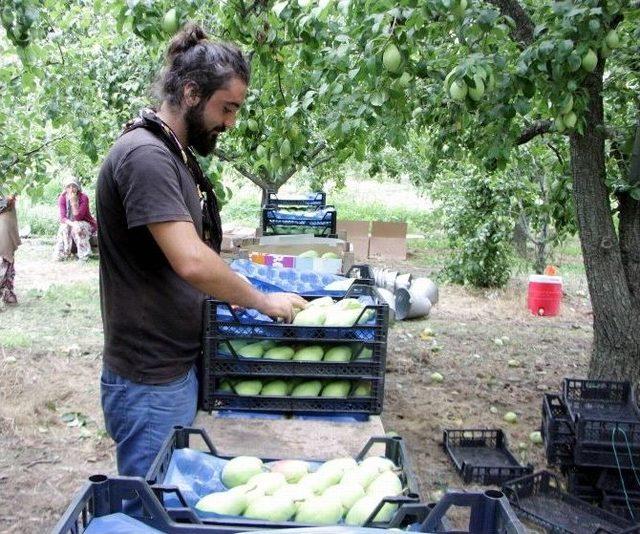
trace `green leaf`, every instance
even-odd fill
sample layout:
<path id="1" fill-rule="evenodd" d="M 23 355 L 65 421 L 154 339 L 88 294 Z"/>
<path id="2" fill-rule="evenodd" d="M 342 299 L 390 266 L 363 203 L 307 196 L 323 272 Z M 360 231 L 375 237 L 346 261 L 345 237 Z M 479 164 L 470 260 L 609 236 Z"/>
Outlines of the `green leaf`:
<path id="1" fill-rule="evenodd" d="M 278 2 L 273 6 L 272 10 L 278 18 L 281 14 L 284 9 L 288 6 L 289 2 L 289 0 L 286 0 Z"/>

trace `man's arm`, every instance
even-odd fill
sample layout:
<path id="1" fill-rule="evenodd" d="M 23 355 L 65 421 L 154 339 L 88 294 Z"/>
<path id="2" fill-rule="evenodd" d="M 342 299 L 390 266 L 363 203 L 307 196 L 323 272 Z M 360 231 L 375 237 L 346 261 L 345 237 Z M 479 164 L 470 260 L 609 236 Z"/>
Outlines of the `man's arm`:
<path id="1" fill-rule="evenodd" d="M 201 291 L 217 298 L 243 307 L 256 309 L 266 315 L 283 318 L 289 322 L 294 318 L 293 307 L 305 309 L 307 302 L 297 294 L 279 293 L 266 294 L 257 290 L 234 273 L 217 254 L 201 241 L 192 222 L 175 221 L 149 224 L 148 228 L 174 270 L 183 279 Z"/>

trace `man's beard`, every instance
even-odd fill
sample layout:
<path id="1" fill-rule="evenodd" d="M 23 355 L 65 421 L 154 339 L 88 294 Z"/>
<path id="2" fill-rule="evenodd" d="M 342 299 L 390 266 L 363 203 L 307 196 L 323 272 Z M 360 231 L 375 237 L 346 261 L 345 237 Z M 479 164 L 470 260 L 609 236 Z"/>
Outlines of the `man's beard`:
<path id="1" fill-rule="evenodd" d="M 188 108 L 185 114 L 187 140 L 188 144 L 201 156 L 206 156 L 212 153 L 216 146 L 218 134 L 225 130 L 224 126 L 218 126 L 212 129 L 207 129 L 204 124 L 203 115 L 204 106 L 200 104 L 196 106 Z"/>

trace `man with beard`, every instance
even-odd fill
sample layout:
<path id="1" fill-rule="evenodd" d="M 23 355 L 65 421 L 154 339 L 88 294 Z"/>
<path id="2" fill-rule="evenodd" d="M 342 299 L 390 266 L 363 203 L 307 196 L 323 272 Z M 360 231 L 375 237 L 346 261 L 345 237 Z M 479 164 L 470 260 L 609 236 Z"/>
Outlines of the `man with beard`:
<path id="1" fill-rule="evenodd" d="M 202 172 L 192 149 L 204 157 L 214 149 L 218 135 L 234 126 L 237 111 L 243 103 L 249 81 L 249 66 L 236 46 L 210 41 L 200 27 L 188 25 L 170 41 L 165 66 L 156 84 L 160 105 L 157 111 L 145 109 L 127 125 L 102 164 L 97 185 L 97 212 L 100 225 L 99 237 L 101 306 L 104 332 L 103 370 L 101 380 L 101 399 L 107 431 L 116 442 L 118 471 L 121 475 L 144 476 L 173 425 L 191 425 L 196 413 L 198 387 L 195 367 L 200 348 L 203 299 L 208 295 L 290 321 L 295 308 L 305 308 L 305 300 L 295 294 L 262 294 L 231 271 L 219 255 L 222 235 L 219 212 L 213 189 Z"/>

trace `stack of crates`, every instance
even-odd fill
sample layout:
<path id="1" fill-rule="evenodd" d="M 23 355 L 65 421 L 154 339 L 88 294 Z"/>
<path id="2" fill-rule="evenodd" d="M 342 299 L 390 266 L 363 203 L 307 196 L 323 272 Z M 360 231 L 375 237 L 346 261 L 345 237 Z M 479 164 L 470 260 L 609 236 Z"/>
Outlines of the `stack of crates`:
<path id="1" fill-rule="evenodd" d="M 570 493 L 582 499 L 630 520 L 640 521 L 640 472 L 637 468 L 640 464 L 640 415 L 630 382 L 621 382 L 565 378 L 562 394 L 546 394 L 543 399 L 542 412 L 542 430 L 548 464 L 559 466 L 567 478 L 567 486 Z"/>
<path id="2" fill-rule="evenodd" d="M 284 413 L 301 415 L 312 414 L 378 414 L 382 412 L 389 319 L 388 306 L 373 286 L 354 284 L 345 295 L 336 301 L 362 297 L 373 303 L 364 307 L 354 326 L 301 326 L 276 322 L 260 322 L 244 319 L 225 302 L 209 299 L 205 303 L 204 317 L 202 374 L 200 404 L 203 410 L 234 410 Z M 264 357 L 264 353 L 277 347 L 285 347 L 283 359 Z M 301 360 L 291 355 L 304 349 L 306 354 Z"/>
<path id="3" fill-rule="evenodd" d="M 335 208 L 326 204 L 326 196 L 324 192 L 311 193 L 304 196 L 293 198 L 279 198 L 275 192 L 269 192 L 265 203 L 262 207 L 262 229 L 263 235 L 309 234 L 319 237 L 328 237 L 336 234 L 337 216 Z"/>

